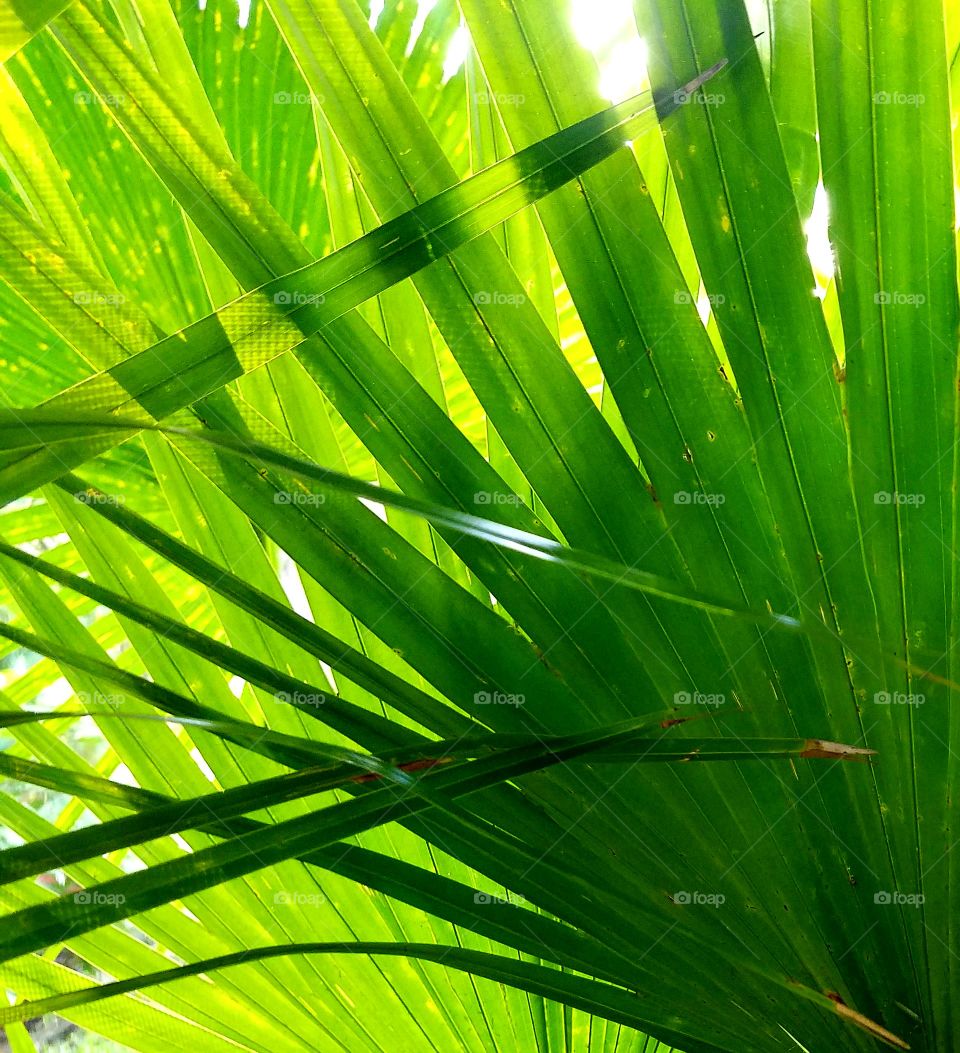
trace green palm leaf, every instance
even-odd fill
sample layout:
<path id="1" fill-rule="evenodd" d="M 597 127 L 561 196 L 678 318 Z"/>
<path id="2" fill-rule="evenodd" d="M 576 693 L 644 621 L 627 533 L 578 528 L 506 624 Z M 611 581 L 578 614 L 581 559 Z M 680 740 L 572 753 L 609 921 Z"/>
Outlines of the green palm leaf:
<path id="1" fill-rule="evenodd" d="M 34 1048 L 34 1017 L 51 1014 L 135 1051 L 665 1053 L 953 1049 L 957 936 L 954 869 L 957 480 L 956 81 L 960 20 L 943 4 L 836 0 L 653 0 L 589 5 L 585 24 L 537 0 L 362 4 L 349 0 L 255 0 L 241 16 L 224 0 L 0 2 L 0 669 L 0 975 L 10 997 L 0 1017 L 11 1050 Z M 818 253 L 804 238 L 828 211 Z M 619 28 L 599 44 L 608 7 Z M 631 84 L 611 101 L 612 72 Z"/>

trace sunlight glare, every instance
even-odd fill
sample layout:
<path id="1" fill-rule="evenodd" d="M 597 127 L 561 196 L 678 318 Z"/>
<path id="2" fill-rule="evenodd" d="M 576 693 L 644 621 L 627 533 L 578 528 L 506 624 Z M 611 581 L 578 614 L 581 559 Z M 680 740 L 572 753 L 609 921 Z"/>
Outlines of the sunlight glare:
<path id="1" fill-rule="evenodd" d="M 817 289 L 825 288 L 825 282 L 834 276 L 834 257 L 828 234 L 829 204 L 827 194 L 821 180 L 816 187 L 812 212 L 803 229 L 807 239 L 807 252 L 817 280 Z"/>
<path id="2" fill-rule="evenodd" d="M 611 51 L 609 58 L 601 64 L 601 72 L 599 86 L 600 93 L 614 103 L 624 101 L 642 92 L 647 85 L 647 47 L 645 41 L 636 36 L 618 43 Z"/>
<path id="3" fill-rule="evenodd" d="M 370 11 L 368 23 L 371 29 L 375 30 L 380 17 L 385 9 L 386 0 L 370 0 Z"/>
<path id="4" fill-rule="evenodd" d="M 444 84 L 456 74 L 465 61 L 471 46 L 471 40 L 466 26 L 462 22 L 451 38 L 445 58 L 443 69 L 442 80 Z"/>
<path id="5" fill-rule="evenodd" d="M 438 0 L 418 0 L 417 13 L 411 27 L 410 35 L 405 52 L 408 57 L 411 53 L 424 27 L 426 21 L 436 4 Z"/>
<path id="6" fill-rule="evenodd" d="M 613 103 L 621 102 L 639 93 L 645 87 L 647 54 L 645 42 L 638 35 L 634 19 L 631 0 L 571 0 L 570 13 L 572 27 L 579 42 L 594 54 L 600 66 L 599 91 Z"/>
<path id="7" fill-rule="evenodd" d="M 609 47 L 617 41 L 636 34 L 631 0 L 570 0 L 570 17 L 574 32 L 580 42 L 589 50 L 597 52 Z"/>

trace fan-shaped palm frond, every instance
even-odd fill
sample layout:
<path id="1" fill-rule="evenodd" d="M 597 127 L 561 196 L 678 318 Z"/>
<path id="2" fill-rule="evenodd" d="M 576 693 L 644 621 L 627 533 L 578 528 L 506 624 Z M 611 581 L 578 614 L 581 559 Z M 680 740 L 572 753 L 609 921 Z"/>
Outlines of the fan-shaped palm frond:
<path id="1" fill-rule="evenodd" d="M 353 0 L 258 0 L 238 24 L 233 0 L 0 0 L 0 362 L 0 598 L 1 976 L 11 998 L 0 1014 L 12 1050 L 34 1048 L 24 1022 L 49 1012 L 138 1051 L 685 1051 L 952 1049 L 955 965 L 952 801 L 959 773 L 954 695 L 958 307 L 952 98 L 960 20 L 936 2 L 638 0 L 617 45 L 647 54 L 646 91 L 610 103 L 564 9 L 534 0 L 389 1 L 373 14 Z M 827 202 L 832 257 L 812 268 L 803 223 Z"/>

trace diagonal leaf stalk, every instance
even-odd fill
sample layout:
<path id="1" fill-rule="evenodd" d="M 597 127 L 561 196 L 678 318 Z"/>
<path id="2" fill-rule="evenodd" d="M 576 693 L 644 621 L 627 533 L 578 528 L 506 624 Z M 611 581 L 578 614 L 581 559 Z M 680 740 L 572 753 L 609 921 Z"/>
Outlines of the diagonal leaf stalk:
<path id="1" fill-rule="evenodd" d="M 4 542 L 0 542 L 0 555 L 88 597 L 208 659 L 275 696 L 297 697 L 308 696 L 320 699 L 316 705 L 309 705 L 307 711 L 312 715 L 348 734 L 363 724 L 379 724 L 385 730 L 392 727 L 388 721 L 328 691 L 326 685 L 320 693 L 315 686 L 288 674 L 110 589 L 44 561 Z M 380 688 L 378 695 L 404 713 L 441 734 L 456 734 L 478 729 L 479 725 L 423 692 L 412 689 L 396 691 L 398 679 L 385 672 L 378 679 Z M 365 662 L 365 670 L 372 669 L 373 662 Z M 0 635 L 8 628 L 0 626 Z"/>
<path id="2" fill-rule="evenodd" d="M 355 683 L 388 703 L 394 708 L 443 735 L 454 735 L 472 728 L 474 724 L 449 707 L 438 705 L 436 698 L 374 661 L 368 656 L 276 599 L 129 509 L 117 503 L 95 501 L 89 507 L 164 558 L 247 612 L 260 623 L 265 624 Z M 73 474 L 58 479 L 58 485 L 68 494 L 87 496 L 98 491 Z"/>
<path id="3" fill-rule="evenodd" d="M 0 1008 L 0 1024 L 106 999 L 177 979 L 268 957 L 291 954 L 336 953 L 403 956 L 434 962 L 526 990 L 633 1027 L 665 1033 L 663 1025 L 642 1015 L 637 1003 L 643 1001 L 638 994 L 624 988 L 527 962 L 489 953 L 433 944 L 359 943 L 319 943 L 250 949 L 150 974 L 8 1007 Z M 846 1006 L 796 984 L 790 984 L 796 993 L 860 1028 L 890 1048 L 909 1050 L 908 1044 L 886 1029 Z M 690 1035 L 675 1032 L 671 1041 L 683 1041 L 687 1049 L 705 1048 L 690 1042 Z"/>
<path id="4" fill-rule="evenodd" d="M 250 961 L 291 954 L 378 954 L 410 957 L 441 964 L 529 991 L 634 1027 L 650 1030 L 650 1023 L 642 1014 L 642 999 L 635 993 L 619 987 L 531 963 L 483 952 L 433 944 L 373 943 L 305 943 L 286 947 L 267 947 L 251 949 L 155 973 L 0 1009 L 0 1025 L 34 1016 L 41 1012 L 54 1012 L 127 993 L 192 975 L 198 975 Z M 675 1032 L 672 1041 L 683 1041 L 689 1050 L 717 1048 L 690 1044 L 689 1036 Z"/>
<path id="5" fill-rule="evenodd" d="M 690 606 L 709 613 L 744 619 L 766 625 L 801 632 L 801 623 L 791 615 L 742 608 L 701 594 L 688 586 L 652 574 L 527 531 L 382 488 L 289 455 L 261 443 L 216 432 L 205 432 L 145 423 L 111 415 L 62 411 L 53 407 L 27 410 L 0 410 L 0 448 L 10 448 L 8 443 L 32 445 L 47 434 L 50 442 L 69 441 L 77 435 L 106 434 L 112 431 L 156 430 L 190 440 L 197 440 L 234 454 L 250 457 L 295 475 L 357 497 L 418 515 L 436 526 L 455 530 L 536 558 L 566 566 L 570 570 Z"/>
<path id="6" fill-rule="evenodd" d="M 61 938 L 65 928 L 78 935 L 158 905 L 295 856 L 306 849 L 315 848 L 391 821 L 408 819 L 432 807 L 447 808 L 451 800 L 619 743 L 626 733 L 621 729 L 589 732 L 569 737 L 558 749 L 545 748 L 540 742 L 475 760 L 413 780 L 401 792 L 386 786 L 313 813 L 277 823 L 265 830 L 166 863 L 95 886 L 97 901 L 87 905 L 81 921 L 62 903 L 43 904 L 8 914 L 0 940 L 0 962 L 37 950 Z"/>
<path id="7" fill-rule="evenodd" d="M 316 751 L 340 762 L 301 770 L 150 809 L 135 816 L 67 832 L 54 838 L 0 851 L 0 885 L 56 867 L 62 867 L 187 829 L 195 824 L 197 814 L 219 822 L 348 785 L 383 779 L 415 791 L 415 772 L 428 773 L 438 766 L 459 763 L 473 757 L 501 754 L 509 750 L 541 749 L 559 755 L 583 742 L 583 736 L 491 735 L 470 741 L 456 740 L 412 748 L 385 759 L 316 743 Z M 615 740 L 588 755 L 594 762 L 637 763 L 711 761 L 742 761 L 791 757 L 865 761 L 872 751 L 815 740 L 749 740 L 697 739 L 672 742 L 668 739 L 640 737 L 645 730 L 683 722 L 660 718 L 629 722 L 621 729 L 603 729 L 602 734 Z M 0 726 L 13 722 L 0 713 Z M 56 719 L 84 714 L 54 714 Z M 204 727 L 204 722 L 192 721 L 190 725 Z"/>
<path id="8" fill-rule="evenodd" d="M 5 436 L 38 435 L 49 429 L 58 434 L 80 432 L 138 429 L 157 431 L 214 446 L 230 454 L 246 456 L 312 482 L 421 517 L 436 527 L 453 530 L 540 560 L 559 565 L 577 573 L 666 599 L 710 613 L 744 620 L 797 633 L 807 633 L 836 642 L 838 636 L 829 626 L 809 619 L 801 621 L 792 615 L 733 606 L 715 597 L 706 596 L 688 586 L 530 532 L 469 513 L 405 495 L 323 467 L 285 453 L 263 443 L 217 431 L 205 431 L 137 423 L 110 415 L 62 412 L 41 408 L 20 410 L 0 410 L 0 449 L 4 448 Z M 932 682 L 954 687 L 949 680 L 931 671 L 911 666 L 897 656 L 881 652 L 877 656 Z M 42 561 L 0 543 L 0 552 L 61 580 L 65 573 L 44 565 Z M 877 651 L 878 644 L 845 631 L 842 639 L 847 645 Z M 72 585 L 80 591 L 99 589 L 80 580 Z"/>
<path id="9" fill-rule="evenodd" d="M 5 63 L 22 48 L 54 18 L 69 6 L 72 0 L 30 0 L 29 4 L 18 0 L 0 0 L 0 63 Z"/>
<path id="10" fill-rule="evenodd" d="M 204 431 L 159 425 L 134 424 L 119 417 L 93 414 L 65 413 L 40 408 L 31 410 L 0 410 L 0 433 L 19 434 L 23 428 L 41 432 L 49 426 L 54 431 L 76 427 L 81 431 L 98 428 L 125 430 L 131 428 L 156 431 L 211 445 L 228 453 L 248 457 L 314 483 L 423 518 L 435 526 L 463 533 L 535 558 L 563 566 L 574 572 L 660 597 L 710 613 L 745 620 L 795 633 L 806 633 L 876 652 L 879 646 L 869 638 L 844 631 L 842 638 L 826 624 L 808 619 L 803 621 L 790 614 L 745 608 L 702 594 L 686 585 L 548 538 L 476 515 L 396 492 L 295 457 L 255 440 L 212 430 Z M 928 670 L 909 665 L 895 655 L 879 652 L 877 656 L 932 682 L 955 687 L 947 678 Z M 913 651 L 939 657 L 934 652 L 918 647 Z"/>
<path id="11" fill-rule="evenodd" d="M 544 914 L 531 912 L 512 902 L 483 904 L 485 909 L 477 911 L 476 889 L 404 861 L 356 845 L 336 844 L 327 848 L 313 850 L 300 857 L 302 861 L 345 876 L 480 934 L 539 957 L 543 956 L 620 985 L 639 968 L 643 978 L 642 963 Z M 133 809 L 149 809 L 159 805 L 175 803 L 172 797 L 94 776 L 75 773 L 0 753 L 0 774 L 81 798 Z M 244 818 L 210 820 L 195 814 L 198 830 L 220 837 L 240 836 L 265 827 L 263 823 Z M 602 754 L 593 754 L 591 761 L 602 760 Z"/>
<path id="12" fill-rule="evenodd" d="M 136 427 L 169 415 L 291 349 L 338 318 L 487 231 L 622 148 L 626 137 L 651 128 L 679 105 L 682 92 L 694 91 L 724 67 L 723 59 L 687 83 L 679 93 L 665 93 L 644 105 L 634 99 L 587 119 L 463 181 L 319 261 L 263 285 L 222 308 L 70 389 L 53 401 L 58 405 L 94 406 L 105 411 L 121 408 L 140 413 Z M 94 445 L 59 451 L 53 462 L 36 457 L 37 441 L 0 470 L 0 500 L 10 498 L 26 471 L 23 460 L 30 464 L 30 489 L 58 476 L 106 447 Z"/>
<path id="13" fill-rule="evenodd" d="M 10 958 L 39 947 L 56 938 L 55 929 L 66 922 L 85 931 L 136 913 L 170 897 L 163 884 L 176 884 L 178 898 L 214 882 L 277 862 L 311 845 L 319 847 L 329 843 L 325 830 L 343 823 L 341 837 L 393 819 L 400 808 L 409 816 L 432 806 L 445 807 L 448 796 L 468 794 L 498 782 L 619 745 L 634 731 L 603 731 L 566 737 L 545 747 L 542 742 L 506 750 L 498 756 L 469 762 L 452 771 L 427 774 L 405 787 L 422 797 L 417 802 L 398 797 L 387 788 L 375 790 L 367 797 L 331 806 L 315 814 L 288 820 L 179 860 L 97 885 L 88 890 L 88 909 L 82 922 L 68 920 L 66 912 L 74 908 L 59 901 L 19 911 L 7 917 L 8 938 L 0 937 L 0 954 Z M 115 820 L 95 829 L 76 831 L 55 840 L 61 845 L 97 836 L 97 831 L 138 830 L 137 842 L 151 833 L 151 819 L 165 832 L 171 831 L 171 812 L 178 811 L 185 826 L 192 826 L 187 815 L 196 802 L 180 802 L 126 819 Z M 222 803 L 229 796 L 241 802 L 239 807 L 250 810 L 250 786 L 218 795 Z M 212 819 L 233 818 L 233 811 L 209 806 L 204 802 Z M 799 755 L 831 755 L 803 743 Z M 265 798 L 262 785 L 253 800 Z M 25 846 L 27 854 L 36 854 L 35 846 Z M 269 781 L 271 786 L 279 784 L 285 777 Z M 316 772 L 297 773 L 302 779 Z M 92 851 L 109 850 L 98 844 Z M 435 787 L 442 787 L 439 798 L 434 793 Z"/>

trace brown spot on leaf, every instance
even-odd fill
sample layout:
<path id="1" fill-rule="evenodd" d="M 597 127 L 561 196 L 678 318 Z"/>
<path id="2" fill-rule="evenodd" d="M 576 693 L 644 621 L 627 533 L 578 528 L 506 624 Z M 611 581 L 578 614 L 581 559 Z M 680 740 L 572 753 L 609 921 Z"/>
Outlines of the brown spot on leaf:
<path id="1" fill-rule="evenodd" d="M 456 758 L 448 756 L 436 758 L 425 758 L 400 764 L 398 768 L 406 772 L 412 772 L 427 769 L 439 765 L 451 763 Z M 365 773 L 352 777 L 351 782 L 362 783 L 382 779 L 381 773 Z"/>
<path id="2" fill-rule="evenodd" d="M 801 758 L 822 759 L 829 759 L 858 762 L 865 762 L 869 756 L 876 755 L 876 751 L 824 740 L 810 739 L 806 741 L 804 750 L 799 754 Z"/>

